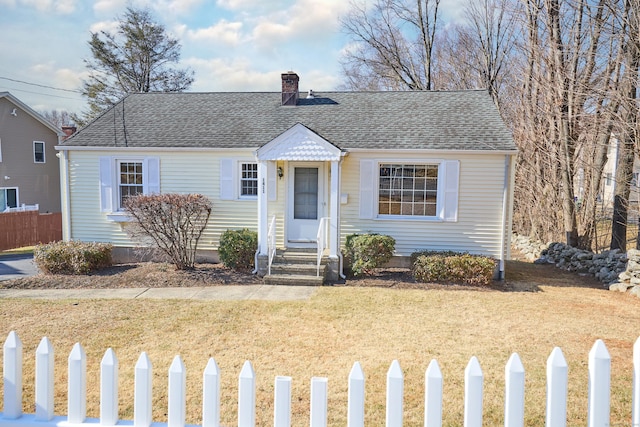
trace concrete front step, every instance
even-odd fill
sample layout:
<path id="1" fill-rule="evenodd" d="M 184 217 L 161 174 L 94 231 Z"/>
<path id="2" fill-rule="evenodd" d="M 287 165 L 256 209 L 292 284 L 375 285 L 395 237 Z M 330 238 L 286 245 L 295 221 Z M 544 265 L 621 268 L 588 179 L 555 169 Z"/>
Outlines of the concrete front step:
<path id="1" fill-rule="evenodd" d="M 318 276 L 291 274 L 272 274 L 270 275 L 266 275 L 263 279 L 265 284 L 272 285 L 304 286 L 322 286 L 324 282 L 324 277 L 322 276 L 316 277 Z"/>
<path id="2" fill-rule="evenodd" d="M 315 261 L 312 263 L 273 263 L 271 267 L 271 274 L 286 274 L 301 275 L 316 276 L 318 271 Z M 320 268 L 320 275 L 324 276 L 326 265 L 321 263 Z"/>

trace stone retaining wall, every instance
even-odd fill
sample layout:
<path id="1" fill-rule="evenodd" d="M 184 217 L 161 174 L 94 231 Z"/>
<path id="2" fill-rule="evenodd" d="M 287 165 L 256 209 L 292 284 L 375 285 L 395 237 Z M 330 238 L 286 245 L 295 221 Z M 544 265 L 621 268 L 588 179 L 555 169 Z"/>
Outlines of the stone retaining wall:
<path id="1" fill-rule="evenodd" d="M 640 250 L 630 249 L 627 253 L 628 262 L 625 270 L 619 275 L 618 279 L 609 286 L 609 290 L 614 290 L 622 292 L 628 292 L 640 298 Z"/>
<path id="2" fill-rule="evenodd" d="M 604 287 L 623 292 L 629 292 L 640 297 L 640 251 L 633 249 L 625 253 L 617 249 L 605 251 L 599 254 L 575 248 L 559 242 L 545 243 L 538 241 L 533 241 L 526 237 L 513 234 L 511 242 L 512 246 L 524 255 L 526 259 L 535 263 L 542 263 L 553 264 L 557 267 L 572 271 L 589 273 L 602 282 Z"/>

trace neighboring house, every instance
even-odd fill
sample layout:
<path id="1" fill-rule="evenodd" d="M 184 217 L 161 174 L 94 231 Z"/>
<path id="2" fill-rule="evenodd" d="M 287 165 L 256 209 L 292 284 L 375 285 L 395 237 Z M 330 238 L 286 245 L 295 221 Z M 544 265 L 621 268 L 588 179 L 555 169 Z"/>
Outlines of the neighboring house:
<path id="1" fill-rule="evenodd" d="M 613 208 L 616 183 L 616 177 L 619 155 L 619 140 L 612 135 L 608 149 L 607 158 L 603 171 L 601 189 L 601 199 L 605 208 Z M 640 160 L 637 155 L 635 157 L 629 199 L 631 206 L 640 206 L 640 193 L 638 185 L 640 184 L 638 180 L 640 171 Z"/>
<path id="2" fill-rule="evenodd" d="M 208 228 L 200 242 L 201 249 L 217 250 L 220 235 L 227 229 L 251 228 L 259 233 L 258 273 L 266 273 L 271 234 L 278 248 L 315 248 L 320 225 L 327 231 L 327 253 L 330 266 L 329 279 L 336 279 L 341 267 L 341 251 L 346 236 L 353 233 L 377 233 L 390 235 L 396 239 L 396 255 L 404 260 L 414 251 L 427 249 L 461 251 L 492 256 L 500 260 L 500 273 L 504 273 L 504 260 L 509 259 L 514 170 L 516 147 L 487 91 L 339 92 L 299 93 L 297 74 L 291 72 L 282 74 L 282 93 L 143 93 L 130 95 L 59 146 L 63 184 L 63 238 L 112 243 L 119 249 L 134 246 L 123 229 L 128 218 L 122 210 L 122 200 L 131 193 L 203 193 L 214 202 Z"/>
<path id="3" fill-rule="evenodd" d="M 59 163 L 55 147 L 63 133 L 39 114 L 7 92 L 0 92 L 0 212 L 25 205 L 39 205 L 39 212 L 61 212 Z"/>

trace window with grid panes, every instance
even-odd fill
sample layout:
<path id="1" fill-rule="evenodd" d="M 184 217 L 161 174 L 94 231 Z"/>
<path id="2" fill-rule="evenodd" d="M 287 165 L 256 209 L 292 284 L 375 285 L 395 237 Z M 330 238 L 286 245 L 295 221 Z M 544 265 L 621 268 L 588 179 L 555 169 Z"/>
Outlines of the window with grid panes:
<path id="1" fill-rule="evenodd" d="M 258 167 L 257 163 L 241 163 L 240 192 L 240 196 L 257 196 L 258 192 Z"/>
<path id="2" fill-rule="evenodd" d="M 143 193 L 143 163 L 140 161 L 118 161 L 118 187 L 119 195 L 118 199 L 119 203 L 119 208 L 122 209 L 124 200 L 130 196 Z"/>
<path id="3" fill-rule="evenodd" d="M 383 216 L 411 216 L 434 217 L 437 213 L 438 164 L 402 164 L 380 163 L 379 168 L 378 197 L 378 215 Z"/>

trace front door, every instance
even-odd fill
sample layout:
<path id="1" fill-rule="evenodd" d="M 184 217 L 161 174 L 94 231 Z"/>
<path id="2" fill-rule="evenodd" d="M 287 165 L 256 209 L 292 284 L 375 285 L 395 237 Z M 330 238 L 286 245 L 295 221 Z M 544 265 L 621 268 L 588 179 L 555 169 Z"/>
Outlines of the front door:
<path id="1" fill-rule="evenodd" d="M 287 230 L 288 246 L 315 246 L 318 227 L 321 219 L 324 214 L 325 199 L 323 181 L 323 163 L 292 163 L 289 167 L 288 219 Z"/>

